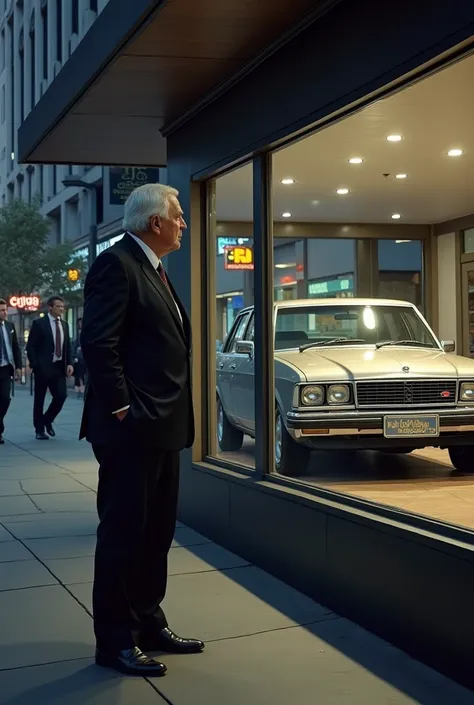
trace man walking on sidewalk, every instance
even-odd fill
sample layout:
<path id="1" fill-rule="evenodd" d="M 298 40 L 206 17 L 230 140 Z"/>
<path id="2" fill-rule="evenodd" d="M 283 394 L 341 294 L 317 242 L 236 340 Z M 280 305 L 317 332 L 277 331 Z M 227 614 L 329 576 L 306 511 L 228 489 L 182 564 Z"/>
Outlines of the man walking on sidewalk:
<path id="1" fill-rule="evenodd" d="M 7 316 L 8 308 L 5 300 L 0 299 L 0 444 L 4 444 L 3 434 L 4 432 L 4 418 L 8 410 L 11 399 L 11 381 L 14 374 L 17 379 L 21 376 L 21 354 L 16 332 L 14 325 L 7 320 Z"/>
<path id="2" fill-rule="evenodd" d="M 204 645 L 200 640 L 179 638 L 169 627 L 161 605 L 165 595 L 167 580 L 167 560 L 175 529 L 178 491 L 179 451 L 193 444 L 194 430 L 190 375 L 191 361 L 191 332 L 189 319 L 164 270 L 160 258 L 180 248 L 182 232 L 186 227 L 176 190 L 159 184 L 146 184 L 132 192 L 125 204 L 123 225 L 126 232 L 123 239 L 97 257 L 87 276 L 81 342 L 88 373 L 83 422 L 80 435 L 90 441 L 100 466 L 97 504 L 100 522 L 97 535 L 93 597 L 94 626 L 97 644 L 96 663 L 131 675 L 160 676 L 166 672 L 166 666 L 143 652 L 151 651 L 193 653 L 203 651 Z"/>
<path id="3" fill-rule="evenodd" d="M 64 300 L 58 296 L 53 296 L 48 301 L 48 314 L 42 318 L 34 319 L 27 344 L 27 353 L 31 368 L 35 375 L 33 419 L 37 440 L 48 440 L 49 436 L 55 436 L 53 422 L 61 410 L 67 397 L 67 389 L 66 378 L 73 374 L 71 344 L 68 324 L 61 319 L 64 312 Z M 52 396 L 52 400 L 46 412 L 44 412 L 44 402 L 48 388 Z"/>

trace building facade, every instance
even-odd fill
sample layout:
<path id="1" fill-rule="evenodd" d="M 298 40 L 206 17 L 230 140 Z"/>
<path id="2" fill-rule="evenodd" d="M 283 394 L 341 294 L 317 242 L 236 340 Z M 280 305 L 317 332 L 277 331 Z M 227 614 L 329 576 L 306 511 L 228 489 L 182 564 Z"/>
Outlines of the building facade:
<path id="1" fill-rule="evenodd" d="M 282 476 L 276 468 L 278 400 L 274 361 L 274 302 L 297 298 L 402 297 L 422 310 L 435 333 L 467 357 L 472 356 L 474 295 L 473 228 L 474 139 L 470 88 L 474 75 L 474 8 L 468 0 L 429 3 L 397 2 L 380 3 L 373 0 L 301 0 L 242 4 L 206 2 L 195 13 L 187 1 L 111 0 L 20 130 L 19 158 L 24 163 L 92 162 L 91 143 L 102 164 L 167 165 L 169 182 L 177 187 L 191 231 L 166 267 L 190 314 L 195 334 L 193 368 L 197 436 L 192 452 L 183 453 L 180 519 L 446 673 L 472 686 L 473 561 L 472 477 L 458 478 L 438 447 L 430 457 L 391 458 L 384 454 L 315 452 L 310 469 L 294 477 Z M 228 374 L 229 388 L 242 369 L 239 403 L 253 414 L 254 427 L 237 450 L 219 448 L 218 352 L 238 309 L 254 304 L 253 329 L 250 315 L 233 337 L 244 343 Z M 375 351 L 369 350 L 363 361 L 370 367 Z M 226 259 L 226 247 L 242 248 Z"/>

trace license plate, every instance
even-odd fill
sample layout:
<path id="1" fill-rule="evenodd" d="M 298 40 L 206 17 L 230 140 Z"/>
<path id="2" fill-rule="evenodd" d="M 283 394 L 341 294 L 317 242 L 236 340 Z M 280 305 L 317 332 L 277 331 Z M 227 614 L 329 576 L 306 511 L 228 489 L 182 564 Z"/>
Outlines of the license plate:
<path id="1" fill-rule="evenodd" d="M 439 436 L 439 415 L 418 415 L 414 416 L 394 415 L 384 416 L 384 435 L 386 438 L 435 437 Z"/>

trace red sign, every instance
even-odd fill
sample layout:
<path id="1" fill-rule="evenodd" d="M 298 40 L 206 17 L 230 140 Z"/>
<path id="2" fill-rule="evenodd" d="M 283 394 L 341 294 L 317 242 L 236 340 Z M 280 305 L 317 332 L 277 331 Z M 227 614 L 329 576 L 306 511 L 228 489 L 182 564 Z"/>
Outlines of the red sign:
<path id="1" fill-rule="evenodd" d="M 11 295 L 8 302 L 11 307 L 24 310 L 25 311 L 36 311 L 40 308 L 41 302 L 40 297 L 36 295 L 23 296 Z"/>
<path id="2" fill-rule="evenodd" d="M 227 270 L 254 270 L 253 253 L 252 248 L 243 246 L 226 246 L 224 249 L 224 268 Z"/>

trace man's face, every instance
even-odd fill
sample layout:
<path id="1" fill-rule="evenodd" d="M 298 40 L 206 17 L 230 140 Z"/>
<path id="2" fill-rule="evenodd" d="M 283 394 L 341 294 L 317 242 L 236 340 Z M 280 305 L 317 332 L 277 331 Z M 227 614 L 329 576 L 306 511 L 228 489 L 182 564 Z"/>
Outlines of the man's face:
<path id="1" fill-rule="evenodd" d="M 58 318 L 62 316 L 64 312 L 64 303 L 61 301 L 56 299 L 53 303 L 49 308 L 50 313 L 54 318 Z"/>
<path id="2" fill-rule="evenodd" d="M 0 321 L 5 321 L 7 318 L 7 305 L 5 304 L 0 304 Z"/>
<path id="3" fill-rule="evenodd" d="M 176 196 L 170 196 L 168 214 L 167 218 L 163 218 L 159 216 L 153 216 L 151 219 L 151 228 L 159 240 L 160 247 L 163 249 L 163 255 L 167 254 L 180 248 L 181 244 L 182 233 L 187 227 L 180 204 Z"/>

